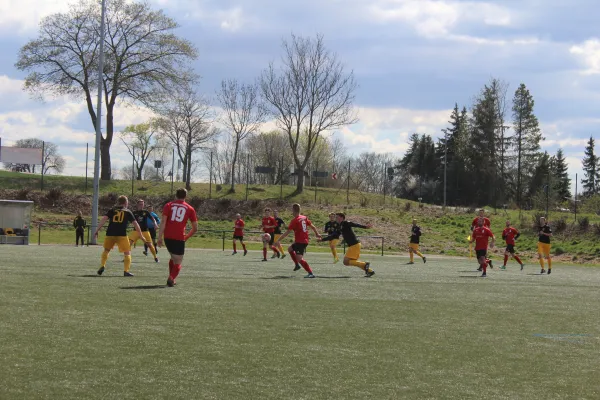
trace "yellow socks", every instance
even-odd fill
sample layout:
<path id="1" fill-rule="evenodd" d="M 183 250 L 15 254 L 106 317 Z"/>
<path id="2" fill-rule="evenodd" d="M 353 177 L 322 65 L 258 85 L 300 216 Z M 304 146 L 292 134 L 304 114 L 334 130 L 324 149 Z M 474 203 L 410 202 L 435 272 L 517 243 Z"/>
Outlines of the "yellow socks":
<path id="1" fill-rule="evenodd" d="M 332 249 L 331 247 L 331 251 L 334 258 L 335 259 L 337 260 L 338 259 L 337 250 L 334 246 Z"/>
<path id="2" fill-rule="evenodd" d="M 539 259 L 539 263 L 540 263 L 542 269 L 544 269 L 544 262 L 543 258 L 540 257 Z"/>
<path id="3" fill-rule="evenodd" d="M 550 270 L 552 267 L 552 262 L 550 256 L 548 259 L 547 257 L 548 269 Z"/>
<path id="4" fill-rule="evenodd" d="M 124 272 L 129 272 L 131 264 L 131 259 L 132 261 L 131 255 L 125 255 L 124 258 Z"/>
<path id="5" fill-rule="evenodd" d="M 419 251 L 418 251 L 414 252 L 420 257 L 423 258 L 422 252 L 421 254 Z"/>
<path id="6" fill-rule="evenodd" d="M 101 266 L 104 267 L 105 267 L 109 254 L 109 252 L 105 250 L 104 250 L 101 256 Z"/>
<path id="7" fill-rule="evenodd" d="M 156 258 L 156 250 L 153 244 L 152 243 L 148 243 L 148 246 L 154 258 Z"/>
<path id="8" fill-rule="evenodd" d="M 349 263 L 350 265 L 355 266 L 364 270 L 365 270 L 366 263 L 356 260 L 350 260 Z"/>
<path id="9" fill-rule="evenodd" d="M 414 262 L 414 257 L 413 252 L 409 252 L 410 258 L 410 262 Z"/>

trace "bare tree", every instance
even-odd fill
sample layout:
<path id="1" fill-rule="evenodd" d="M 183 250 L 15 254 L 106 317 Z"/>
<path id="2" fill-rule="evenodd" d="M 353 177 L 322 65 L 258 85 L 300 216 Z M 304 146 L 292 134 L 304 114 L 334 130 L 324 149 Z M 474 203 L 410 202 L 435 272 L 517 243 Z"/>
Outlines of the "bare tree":
<path id="1" fill-rule="evenodd" d="M 279 127 L 287 134 L 298 176 L 296 193 L 302 193 L 304 185 L 304 172 L 314 150 L 323 132 L 358 122 L 353 108 L 354 94 L 357 87 L 353 72 L 347 73 L 335 54 L 325 48 L 323 36 L 319 35 L 314 39 L 292 36 L 290 41 L 283 41 L 284 54 L 282 58 L 282 67 L 278 70 L 273 63 L 261 74 L 260 83 L 263 97 Z M 305 150 L 301 151 L 302 138 L 304 136 Z"/>
<path id="2" fill-rule="evenodd" d="M 136 180 L 142 180 L 142 172 L 144 169 L 145 164 L 156 147 L 156 141 L 155 132 L 153 132 L 152 122 L 149 122 L 140 124 L 127 126 L 120 134 L 120 138 L 132 156 L 136 167 Z"/>
<path id="3" fill-rule="evenodd" d="M 113 123 L 114 109 L 118 98 L 149 105 L 160 100 L 165 90 L 194 80 L 195 76 L 189 72 L 186 63 L 197 57 L 197 52 L 189 41 L 179 38 L 172 33 L 179 25 L 160 10 L 154 11 L 147 2 L 112 0 L 107 2 L 106 17 L 105 58 L 103 79 L 106 111 L 106 129 L 101 141 L 101 180 L 111 180 L 110 148 L 113 140 Z M 71 6 L 69 12 L 50 15 L 41 21 L 39 36 L 22 47 L 16 67 L 22 71 L 31 71 L 25 81 L 25 89 L 40 98 L 46 95 L 68 95 L 85 99 L 91 121 L 95 128 L 97 117 L 92 100 L 92 92 L 97 81 L 100 42 L 98 29 L 101 9 L 99 0 L 80 0 Z"/>
<path id="4" fill-rule="evenodd" d="M 163 135 L 171 141 L 183 166 L 183 179 L 187 189 L 191 189 L 190 185 L 193 161 L 193 155 L 196 151 L 207 147 L 213 138 L 217 136 L 219 132 L 217 128 L 212 125 L 212 114 L 208 103 L 201 98 L 194 89 L 189 87 L 174 91 L 165 106 L 156 109 L 160 116 L 157 123 Z"/>
<path id="5" fill-rule="evenodd" d="M 240 142 L 250 135 L 256 133 L 264 121 L 265 111 L 260 103 L 259 90 L 257 84 L 241 84 L 234 80 L 221 81 L 221 90 L 217 92 L 217 97 L 223 110 L 221 121 L 233 138 L 233 151 L 231 163 L 231 176 L 234 176 Z M 232 178 L 230 192 L 235 192 L 235 180 Z"/>

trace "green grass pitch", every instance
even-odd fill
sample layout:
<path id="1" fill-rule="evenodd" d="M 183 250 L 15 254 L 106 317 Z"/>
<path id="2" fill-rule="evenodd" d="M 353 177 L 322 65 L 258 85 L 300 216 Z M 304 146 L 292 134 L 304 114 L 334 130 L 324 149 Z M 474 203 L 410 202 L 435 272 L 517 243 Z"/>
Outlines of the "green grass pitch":
<path id="1" fill-rule="evenodd" d="M 134 250 L 132 270 L 136 277 L 124 279 L 120 254 L 112 252 L 104 277 L 96 276 L 101 249 L 58 246 L 1 246 L 0 255 L 0 399 L 569 399 L 596 399 L 600 397 L 600 289 L 599 269 L 555 264 L 552 276 L 539 276 L 539 265 L 529 262 L 522 273 L 513 261 L 507 271 L 490 270 L 487 278 L 479 278 L 474 260 L 431 257 L 426 264 L 406 265 L 407 257 L 366 255 L 377 274 L 368 280 L 358 268 L 332 265 L 329 254 L 307 253 L 317 279 L 304 279 L 304 271 L 293 272 L 290 259 L 260 262 L 260 253 L 255 251 L 244 257 L 214 250 L 189 250 L 176 288 L 166 288 L 167 269 L 164 249 L 160 264 Z"/>

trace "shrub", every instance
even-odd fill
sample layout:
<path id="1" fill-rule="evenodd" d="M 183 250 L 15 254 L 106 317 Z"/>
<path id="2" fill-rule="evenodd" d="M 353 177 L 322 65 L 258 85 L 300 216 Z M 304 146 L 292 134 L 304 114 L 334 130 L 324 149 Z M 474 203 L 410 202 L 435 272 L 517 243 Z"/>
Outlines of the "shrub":
<path id="1" fill-rule="evenodd" d="M 222 186 L 221 184 L 217 184 L 215 187 L 217 192 L 220 192 L 222 190 Z"/>
<path id="2" fill-rule="evenodd" d="M 589 219 L 588 217 L 582 217 L 584 218 L 580 218 L 578 222 L 579 226 L 579 227 L 582 231 L 586 231 L 588 230 L 590 226 Z"/>
<path id="3" fill-rule="evenodd" d="M 563 254 L 566 252 L 560 247 L 555 247 L 554 250 L 554 255 L 558 256 Z"/>
<path id="4" fill-rule="evenodd" d="M 63 194 L 63 190 L 60 188 L 51 188 L 46 195 L 46 198 L 53 203 L 59 200 Z"/>
<path id="5" fill-rule="evenodd" d="M 362 196 L 360 200 L 360 203 L 361 207 L 365 208 L 368 207 L 369 203 L 369 199 L 365 196 Z"/>
<path id="6" fill-rule="evenodd" d="M 558 233 L 563 232 L 567 229 L 568 225 L 565 217 L 560 217 L 560 218 L 554 221 L 554 227 L 553 231 Z"/>
<path id="7" fill-rule="evenodd" d="M 411 210 L 411 204 L 413 203 L 409 202 L 406 202 L 404 206 L 404 210 L 407 212 Z"/>
<path id="8" fill-rule="evenodd" d="M 600 236 L 600 224 L 596 224 L 592 226 L 594 226 L 594 231 L 596 235 Z"/>
<path id="9" fill-rule="evenodd" d="M 30 190 L 25 188 L 24 188 L 17 191 L 16 198 L 18 200 L 27 200 Z"/>
<path id="10" fill-rule="evenodd" d="M 198 196 L 194 196 L 190 199 L 186 201 L 195 209 L 198 210 L 204 202 L 204 201 L 205 200 Z"/>

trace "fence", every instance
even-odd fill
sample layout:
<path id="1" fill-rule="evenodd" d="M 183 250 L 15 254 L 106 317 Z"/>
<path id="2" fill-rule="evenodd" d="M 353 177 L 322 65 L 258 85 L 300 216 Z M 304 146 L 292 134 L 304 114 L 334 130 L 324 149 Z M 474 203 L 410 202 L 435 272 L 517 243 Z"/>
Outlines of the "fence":
<path id="1" fill-rule="evenodd" d="M 47 223 L 36 223 L 31 226 L 30 232 L 37 232 L 37 241 L 38 245 L 42 245 L 42 238 L 45 230 L 54 231 L 54 239 L 45 244 L 65 244 L 68 242 L 73 243 L 74 239 L 74 229 L 72 224 L 58 223 Z M 222 250 L 225 251 L 226 247 L 226 242 L 231 240 L 233 232 L 232 230 L 221 230 L 199 229 L 194 236 L 194 237 L 198 238 L 205 234 L 214 234 L 217 238 L 221 240 Z M 377 242 L 381 241 L 381 255 L 384 256 L 384 251 L 385 237 L 381 236 L 357 236 L 361 239 L 375 240 Z M 90 246 L 91 232 L 89 224 L 86 228 L 87 246 Z M 263 233 L 262 231 L 245 231 L 245 235 L 259 235 Z M 65 235 L 57 235 L 56 232 L 58 230 L 66 231 Z M 248 242 L 254 243 L 256 242 L 260 243 L 260 240 L 248 240 Z M 346 249 L 345 241 L 342 245 L 344 253 Z"/>

